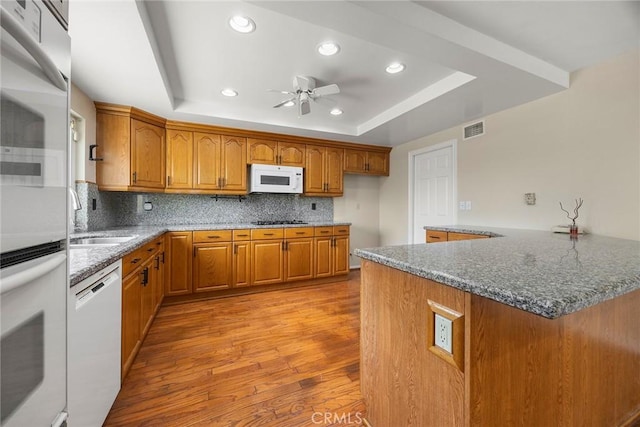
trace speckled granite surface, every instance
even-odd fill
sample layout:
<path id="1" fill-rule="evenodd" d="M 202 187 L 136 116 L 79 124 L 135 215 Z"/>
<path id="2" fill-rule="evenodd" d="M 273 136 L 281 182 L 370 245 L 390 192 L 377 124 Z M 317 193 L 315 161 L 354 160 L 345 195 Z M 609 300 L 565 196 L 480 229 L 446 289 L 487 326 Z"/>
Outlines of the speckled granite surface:
<path id="1" fill-rule="evenodd" d="M 144 244 L 169 231 L 184 231 L 230 229 L 270 228 L 345 225 L 352 225 L 348 222 L 318 221 L 313 222 L 309 221 L 308 224 L 266 226 L 260 226 L 248 223 L 224 223 L 202 224 L 181 224 L 162 226 L 140 226 L 116 228 L 92 232 L 74 233 L 70 238 L 87 237 L 130 236 L 136 236 L 134 239 L 116 246 L 87 248 L 73 248 L 69 249 L 70 267 L 70 287 L 74 285 L 105 267 Z"/>
<path id="2" fill-rule="evenodd" d="M 549 318 L 556 318 L 616 297 L 640 288 L 640 242 L 593 235 L 580 235 L 577 240 L 571 240 L 569 235 L 540 231 L 470 227 L 447 227 L 445 231 L 468 232 L 473 233 L 481 231 L 503 236 L 494 238 L 426 244 L 407 245 L 355 250 L 357 256 L 441 283 Z"/>
<path id="3" fill-rule="evenodd" d="M 473 234 L 484 235 L 492 237 L 503 237 L 503 235 L 499 234 L 495 231 L 491 231 L 488 229 L 475 226 L 462 225 L 460 226 L 428 226 L 422 227 L 426 230 L 431 230 L 449 232 L 466 233 Z"/>

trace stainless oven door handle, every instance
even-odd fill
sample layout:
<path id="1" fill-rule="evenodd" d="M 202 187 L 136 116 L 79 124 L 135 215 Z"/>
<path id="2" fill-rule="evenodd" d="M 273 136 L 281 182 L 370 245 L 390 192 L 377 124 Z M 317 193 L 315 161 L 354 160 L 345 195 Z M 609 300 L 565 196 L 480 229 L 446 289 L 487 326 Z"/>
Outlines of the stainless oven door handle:
<path id="1" fill-rule="evenodd" d="M 63 91 L 67 92 L 67 84 L 54 63 L 39 45 L 27 32 L 11 14 L 0 8 L 0 21 L 1 27 L 7 31 L 33 58 L 40 66 L 48 78 L 55 86 Z"/>
<path id="2" fill-rule="evenodd" d="M 67 257 L 65 253 L 58 253 L 60 254 L 55 254 L 45 261 L 32 268 L 27 269 L 6 277 L 2 277 L 0 281 L 0 295 L 12 290 L 30 283 L 42 276 L 52 271 L 65 262 Z"/>

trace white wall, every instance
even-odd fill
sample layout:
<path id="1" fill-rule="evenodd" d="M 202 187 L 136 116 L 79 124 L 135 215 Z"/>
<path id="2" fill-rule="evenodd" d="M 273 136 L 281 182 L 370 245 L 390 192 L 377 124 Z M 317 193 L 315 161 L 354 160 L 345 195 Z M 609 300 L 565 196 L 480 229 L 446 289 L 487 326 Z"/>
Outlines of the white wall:
<path id="1" fill-rule="evenodd" d="M 356 175 L 344 175 L 344 197 L 334 198 L 334 221 L 341 222 L 351 222 L 350 247 L 351 253 L 356 248 L 363 248 L 380 246 L 379 231 L 379 177 Z M 359 267 L 361 261 L 358 257 L 350 256 L 350 267 Z"/>
<path id="2" fill-rule="evenodd" d="M 640 240 L 640 71 L 639 64 L 640 50 L 634 50 L 591 67 L 572 73 L 570 88 L 560 93 L 485 117 L 486 135 L 465 141 L 461 141 L 462 125 L 395 147 L 391 153 L 391 175 L 380 180 L 380 229 L 382 245 L 406 244 L 408 232 L 408 151 L 458 138 L 458 200 L 472 200 L 472 211 L 458 211 L 458 224 L 465 224 L 549 230 L 553 225 L 569 223 L 558 204 L 573 206 L 575 197 L 585 199 L 577 223 L 595 234 Z M 526 206 L 523 197 L 526 192 L 536 192 L 536 206 Z"/>
<path id="3" fill-rule="evenodd" d="M 94 102 L 76 86 L 72 84 L 71 89 L 71 98 L 70 102 L 71 106 L 72 114 L 78 115 L 83 118 L 79 131 L 81 135 L 79 142 L 74 144 L 83 144 L 85 147 L 78 147 L 72 144 L 72 167 L 75 172 L 75 180 L 96 183 L 96 175 L 95 162 L 88 160 L 89 152 L 89 145 L 96 144 L 96 112 Z M 78 153 L 78 159 L 75 158 Z"/>

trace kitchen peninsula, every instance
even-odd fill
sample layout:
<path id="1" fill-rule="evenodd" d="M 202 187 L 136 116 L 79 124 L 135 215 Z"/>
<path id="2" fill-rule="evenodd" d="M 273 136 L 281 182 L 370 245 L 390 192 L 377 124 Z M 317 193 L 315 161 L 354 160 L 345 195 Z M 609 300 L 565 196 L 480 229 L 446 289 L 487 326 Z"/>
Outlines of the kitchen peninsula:
<path id="1" fill-rule="evenodd" d="M 637 313 L 640 302 L 640 242 L 592 235 L 581 235 L 573 241 L 569 235 L 538 231 L 457 226 L 436 228 L 439 232 L 481 234 L 491 238 L 355 250 L 362 259 L 361 312 L 361 387 L 367 408 L 367 419 L 373 427 L 390 425 L 425 426 L 555 425 L 631 426 L 640 419 L 640 330 Z"/>

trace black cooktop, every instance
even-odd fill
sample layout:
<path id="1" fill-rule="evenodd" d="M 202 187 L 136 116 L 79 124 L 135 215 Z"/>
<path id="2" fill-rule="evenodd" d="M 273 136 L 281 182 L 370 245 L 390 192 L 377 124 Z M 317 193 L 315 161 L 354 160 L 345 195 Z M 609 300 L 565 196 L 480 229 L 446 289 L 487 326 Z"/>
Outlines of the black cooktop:
<path id="1" fill-rule="evenodd" d="M 262 221 L 258 221 L 252 222 L 252 224 L 259 225 L 280 225 L 301 224 L 307 224 L 309 223 L 299 220 L 260 220 Z"/>

